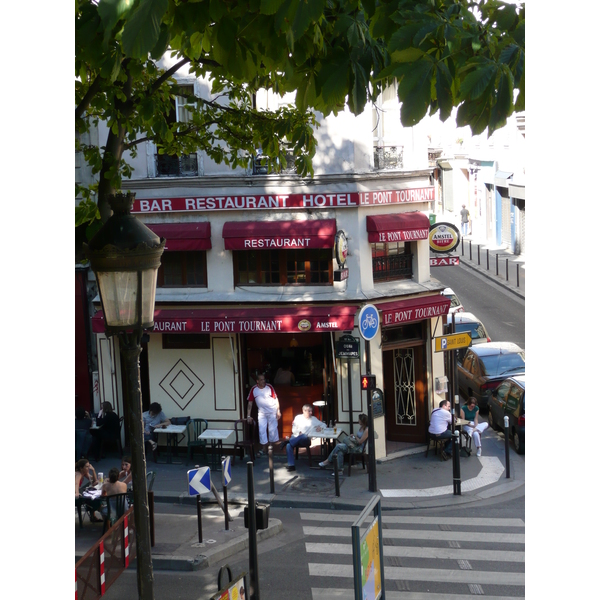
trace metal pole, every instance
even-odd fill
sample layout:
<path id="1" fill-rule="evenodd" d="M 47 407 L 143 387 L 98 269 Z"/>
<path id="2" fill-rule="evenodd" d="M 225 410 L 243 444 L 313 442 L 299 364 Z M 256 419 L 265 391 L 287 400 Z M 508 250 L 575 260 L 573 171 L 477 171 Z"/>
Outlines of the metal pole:
<path id="1" fill-rule="evenodd" d="M 453 491 L 454 495 L 461 495 L 461 486 L 460 463 L 460 441 L 459 434 L 458 430 L 454 430 L 453 447 Z"/>
<path id="2" fill-rule="evenodd" d="M 459 404 L 459 397 L 457 387 L 458 378 L 457 369 L 457 351 L 451 351 L 451 360 L 453 377 L 452 380 L 452 395 L 453 401 L 451 404 L 451 412 L 452 416 L 451 427 L 452 432 L 456 432 L 456 415 Z M 461 495 L 460 470 L 459 442 L 459 438 L 453 438 L 452 458 L 453 470 L 453 489 L 454 495 Z M 456 333 L 455 313 L 452 314 L 452 333 Z"/>
<path id="3" fill-rule="evenodd" d="M 487 257 L 487 269 L 485 269 L 489 271 L 489 249 L 490 248 L 486 249 Z"/>
<path id="4" fill-rule="evenodd" d="M 227 486 L 223 486 L 223 498 L 225 509 L 225 530 L 229 530 L 228 506 L 227 493 Z"/>
<path id="5" fill-rule="evenodd" d="M 472 242 L 470 239 L 469 244 L 469 253 L 470 258 L 469 258 L 472 262 Z"/>
<path id="6" fill-rule="evenodd" d="M 495 255 L 496 261 L 496 276 L 499 276 L 499 255 L 497 254 Z"/>
<path id="7" fill-rule="evenodd" d="M 199 544 L 203 542 L 202 528 L 201 515 L 201 497 L 199 493 L 197 496 L 196 494 L 197 506 L 198 528 L 198 538 Z"/>
<path id="8" fill-rule="evenodd" d="M 133 490 L 135 535 L 136 543 L 137 567 L 137 583 L 139 600 L 154 600 L 153 586 L 154 582 L 151 549 L 150 518 L 148 502 L 146 475 L 146 462 L 144 448 L 144 438 L 142 414 L 142 405 L 139 363 L 139 358 L 141 351 L 141 331 L 130 333 L 119 333 L 119 344 L 124 366 L 123 380 L 125 387 L 129 417 L 129 434 L 131 449 L 132 465 L 132 486 Z"/>
<path id="9" fill-rule="evenodd" d="M 368 411 L 368 444 L 369 450 L 368 454 L 369 464 L 369 471 L 368 475 L 369 485 L 369 491 L 374 492 L 377 490 L 376 472 L 375 449 L 374 424 L 372 409 L 372 392 L 370 389 L 367 393 Z M 371 365 L 370 340 L 366 340 L 365 349 L 366 347 L 366 366 L 367 374 L 371 374 Z"/>
<path id="10" fill-rule="evenodd" d="M 352 396 L 352 364 L 349 358 L 347 362 L 348 378 L 348 387 L 349 409 L 349 424 L 350 434 L 353 434 L 353 419 Z"/>
<path id="11" fill-rule="evenodd" d="M 480 266 L 480 247 L 478 244 L 477 249 L 478 266 L 479 264 Z"/>
<path id="12" fill-rule="evenodd" d="M 270 486 L 270 493 L 275 494 L 274 472 L 273 461 L 273 450 L 272 445 L 269 445 L 268 448 L 269 470 Z"/>
<path id="13" fill-rule="evenodd" d="M 149 507 L 150 523 L 150 527 L 151 547 L 155 547 L 155 532 L 154 509 L 154 491 L 148 491 Z"/>
<path id="14" fill-rule="evenodd" d="M 250 600 L 260 600 L 258 573 L 257 529 L 256 526 L 256 507 L 253 468 L 253 462 L 247 462 L 248 511 L 249 558 L 249 593 L 248 595 Z"/>
<path id="15" fill-rule="evenodd" d="M 519 267 L 520 267 L 519 263 L 517 263 L 516 268 L 516 284 L 518 288 L 519 286 Z"/>
<path id="16" fill-rule="evenodd" d="M 334 469 L 335 491 L 335 493 L 336 497 L 340 497 L 339 476 L 339 467 L 337 458 L 336 454 L 333 461 Z"/>
<path id="17" fill-rule="evenodd" d="M 461 235 L 461 253 L 463 257 L 464 255 L 464 239 Z"/>
<path id="18" fill-rule="evenodd" d="M 506 281 L 509 281 L 509 260 L 507 257 L 506 262 Z"/>
<path id="19" fill-rule="evenodd" d="M 506 478 L 510 478 L 510 471 L 509 448 L 509 417 L 505 415 L 504 420 L 505 447 L 505 462 Z"/>

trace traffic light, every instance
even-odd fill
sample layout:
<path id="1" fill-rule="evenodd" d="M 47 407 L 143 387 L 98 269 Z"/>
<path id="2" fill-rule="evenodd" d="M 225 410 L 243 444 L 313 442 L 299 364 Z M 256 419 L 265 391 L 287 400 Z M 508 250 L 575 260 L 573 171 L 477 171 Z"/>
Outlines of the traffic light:
<path id="1" fill-rule="evenodd" d="M 364 375 L 361 375 L 361 390 L 367 391 L 371 391 L 376 389 L 376 378 L 374 374 L 368 374 Z"/>

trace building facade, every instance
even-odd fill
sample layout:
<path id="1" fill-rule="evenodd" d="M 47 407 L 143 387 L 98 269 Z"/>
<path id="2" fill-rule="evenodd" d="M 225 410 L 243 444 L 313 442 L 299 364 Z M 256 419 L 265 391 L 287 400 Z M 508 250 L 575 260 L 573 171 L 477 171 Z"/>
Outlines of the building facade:
<path id="1" fill-rule="evenodd" d="M 434 352 L 433 338 L 442 334 L 449 303 L 440 293 L 444 286 L 431 277 L 429 265 L 429 215 L 437 201 L 436 168 L 429 165 L 427 143 L 416 143 L 419 132 L 396 129 L 395 136 L 373 128 L 369 111 L 356 118 L 347 112 L 321 120 L 314 178 L 299 178 L 295 173 L 265 174 L 258 152 L 251 169 L 233 171 L 200 155 L 161 158 L 149 141 L 132 162 L 134 175 L 122 188 L 135 193 L 134 214 L 167 242 L 158 275 L 154 330 L 145 335 L 140 363 L 143 407 L 158 401 L 168 416 L 204 417 L 214 427 L 233 428 L 234 421 L 246 416 L 246 398 L 259 373 L 264 372 L 279 396 L 282 413 L 278 435 L 291 435 L 291 422 L 306 402 L 323 404 L 315 414 L 350 431 L 356 427 L 358 413 L 367 412 L 367 395 L 360 390 L 360 374 L 366 372 L 367 359 L 384 395 L 383 411 L 375 418 L 375 457 L 386 456 L 393 442 L 424 442 L 430 412 L 444 396 L 436 393 L 435 379 L 444 376 L 443 354 Z M 124 415 L 118 340 L 105 338 L 98 297 L 92 322 L 98 359 L 98 401 L 111 401 L 117 412 Z M 370 344 L 370 358 L 358 331 L 358 314 L 364 304 L 375 304 L 381 316 L 381 328 Z M 358 358 L 338 357 L 337 348 L 342 336 L 360 338 Z M 293 385 L 277 384 L 277 372 L 290 366 L 295 378 Z M 263 104 L 288 101 L 265 94 Z"/>

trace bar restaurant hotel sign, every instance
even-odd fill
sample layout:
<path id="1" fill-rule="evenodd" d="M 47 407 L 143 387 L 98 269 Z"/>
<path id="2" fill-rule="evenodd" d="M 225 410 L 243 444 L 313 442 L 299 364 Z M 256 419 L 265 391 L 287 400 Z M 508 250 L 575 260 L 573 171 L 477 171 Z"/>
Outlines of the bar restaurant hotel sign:
<path id="1" fill-rule="evenodd" d="M 203 195 L 196 197 L 174 197 L 154 199 L 135 199 L 132 213 L 160 213 L 181 212 L 243 210 L 313 209 L 318 208 L 349 208 L 363 206 L 376 206 L 435 201 L 435 187 L 428 187 L 361 192 L 329 192 L 305 194 L 286 194 L 280 193 L 248 195 Z"/>

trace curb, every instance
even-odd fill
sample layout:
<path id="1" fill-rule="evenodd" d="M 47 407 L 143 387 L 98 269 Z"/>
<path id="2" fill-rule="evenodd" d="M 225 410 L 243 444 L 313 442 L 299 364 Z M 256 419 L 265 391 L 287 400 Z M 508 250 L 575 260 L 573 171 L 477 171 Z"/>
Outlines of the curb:
<path id="1" fill-rule="evenodd" d="M 152 561 L 153 569 L 159 570 L 178 571 L 184 572 L 197 571 L 215 564 L 239 552 L 248 547 L 248 535 L 244 534 L 235 539 L 229 541 L 213 550 L 207 548 L 204 554 L 198 555 L 194 557 L 188 556 L 164 555 L 152 555 Z M 279 519 L 269 518 L 269 525 L 267 529 L 257 531 L 257 541 L 259 542 L 273 537 L 283 531 L 283 524 Z M 75 563 L 84 556 L 84 553 L 75 553 Z M 138 566 L 135 559 L 130 562 L 129 567 L 134 569 Z"/>
<path id="2" fill-rule="evenodd" d="M 486 270 L 480 269 L 465 260 L 461 260 L 460 263 L 461 266 L 467 266 L 471 269 L 480 274 L 484 277 L 516 295 L 525 301 L 525 293 L 515 289 L 507 285 L 502 281 L 495 277 L 497 276 L 489 274 Z"/>

